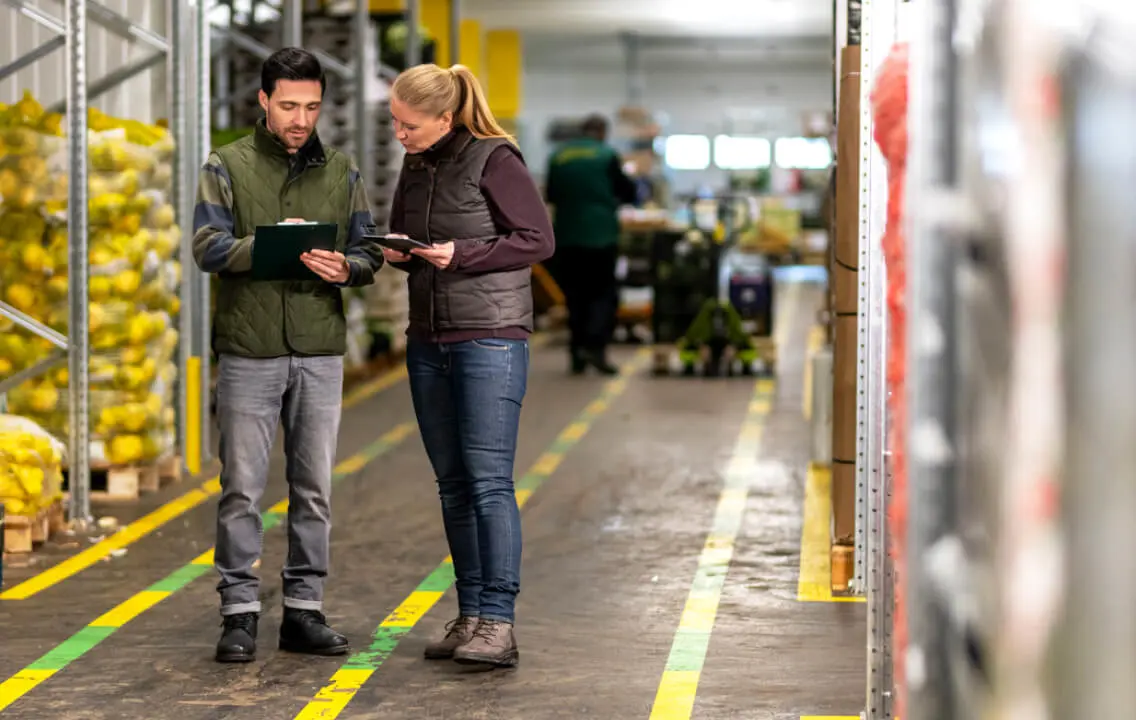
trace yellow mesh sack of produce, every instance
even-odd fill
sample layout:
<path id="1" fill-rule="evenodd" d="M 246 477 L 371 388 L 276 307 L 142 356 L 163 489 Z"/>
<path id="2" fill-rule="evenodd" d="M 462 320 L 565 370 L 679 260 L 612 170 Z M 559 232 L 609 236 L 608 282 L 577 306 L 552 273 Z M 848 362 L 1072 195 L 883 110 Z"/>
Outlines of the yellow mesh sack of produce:
<path id="1" fill-rule="evenodd" d="M 39 425 L 27 419 L 11 415 L 0 415 L 0 501 L 9 515 L 32 516 L 62 497 L 62 477 L 61 466 L 64 453 L 63 445 Z"/>
<path id="2" fill-rule="evenodd" d="M 171 452 L 174 442 L 173 392 L 181 270 L 177 257 L 180 234 L 169 199 L 173 144 L 164 128 L 114 119 L 91 109 L 89 117 L 89 306 L 92 460 L 120 466 L 151 461 Z M 0 106 L 0 299 L 65 335 L 69 319 L 68 297 L 67 157 L 60 116 L 44 112 L 29 94 L 13 107 Z M 9 410 L 30 418 L 64 438 L 68 432 L 68 371 L 63 367 L 26 382 L 9 393 Z M 0 379 L 34 364 L 52 350 L 50 344 L 0 319 Z"/>

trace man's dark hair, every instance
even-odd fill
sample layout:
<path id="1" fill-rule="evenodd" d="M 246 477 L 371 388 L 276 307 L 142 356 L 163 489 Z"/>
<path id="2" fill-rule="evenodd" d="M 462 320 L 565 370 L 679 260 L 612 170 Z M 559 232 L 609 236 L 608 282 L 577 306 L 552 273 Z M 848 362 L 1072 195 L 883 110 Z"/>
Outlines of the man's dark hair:
<path id="1" fill-rule="evenodd" d="M 261 74 L 261 88 L 269 97 L 273 93 L 279 80 L 308 81 L 319 80 L 321 87 L 321 95 L 326 89 L 326 77 L 320 61 L 312 54 L 300 48 L 288 47 L 274 53 L 263 62 Z"/>
<path id="2" fill-rule="evenodd" d="M 605 138 L 608 128 L 608 122 L 606 118 L 598 114 L 588 115 L 583 122 L 581 126 L 581 130 L 584 135 L 599 138 Z"/>

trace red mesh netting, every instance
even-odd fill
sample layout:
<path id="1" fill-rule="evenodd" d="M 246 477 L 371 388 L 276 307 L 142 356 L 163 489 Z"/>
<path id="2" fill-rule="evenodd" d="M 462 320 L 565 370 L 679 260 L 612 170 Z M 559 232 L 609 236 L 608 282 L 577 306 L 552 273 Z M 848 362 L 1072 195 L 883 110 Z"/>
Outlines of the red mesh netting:
<path id="1" fill-rule="evenodd" d="M 905 434 L 906 406 L 906 319 L 905 296 L 906 291 L 905 240 L 903 233 L 904 195 L 908 141 L 907 109 L 908 105 L 908 44 L 896 44 L 879 70 L 871 97 L 874 122 L 874 139 L 887 163 L 889 188 L 887 222 L 882 241 L 887 270 L 888 347 L 886 372 L 888 389 L 889 433 L 888 442 L 893 482 L 888 518 L 896 581 L 894 617 L 894 674 L 897 691 L 895 716 L 906 717 L 906 702 L 903 660 L 907 643 L 905 604 L 905 548 L 907 516 L 907 466 Z"/>

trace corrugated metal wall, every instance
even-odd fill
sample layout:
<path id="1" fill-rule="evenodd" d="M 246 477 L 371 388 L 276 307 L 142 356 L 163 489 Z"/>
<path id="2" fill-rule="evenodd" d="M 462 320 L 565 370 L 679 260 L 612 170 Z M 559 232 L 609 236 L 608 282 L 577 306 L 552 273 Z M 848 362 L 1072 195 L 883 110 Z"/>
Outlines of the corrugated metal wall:
<path id="1" fill-rule="evenodd" d="M 163 62 L 138 75 L 126 83 L 93 100 L 91 105 L 106 113 L 119 117 L 151 122 L 167 115 L 164 94 L 166 66 Z M 60 48 L 31 66 L 0 82 L 0 103 L 16 102 L 29 89 L 42 104 L 47 105 L 65 99 L 66 50 Z M 88 18 L 88 83 L 92 82 L 151 53 L 152 49 L 140 42 L 131 42 L 104 28 Z M 0 4 L 0 67 L 5 66 L 52 38 L 54 33 L 6 4 Z M 164 0 L 100 0 L 104 6 L 163 36 L 167 33 L 164 24 Z M 56 0 L 28 0 L 28 4 L 64 22 L 64 7 Z"/>

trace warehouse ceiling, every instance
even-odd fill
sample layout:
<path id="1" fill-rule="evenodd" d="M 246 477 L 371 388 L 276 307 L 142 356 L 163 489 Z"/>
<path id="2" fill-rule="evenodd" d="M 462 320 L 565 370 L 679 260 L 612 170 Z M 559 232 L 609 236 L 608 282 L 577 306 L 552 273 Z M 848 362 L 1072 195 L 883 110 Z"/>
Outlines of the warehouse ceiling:
<path id="1" fill-rule="evenodd" d="M 648 35 L 761 37 L 818 36 L 831 33 L 832 0 L 523 0 L 463 0 L 463 12 L 469 17 L 478 18 L 486 28 L 514 28 L 530 34 L 591 35 L 629 32 Z"/>

